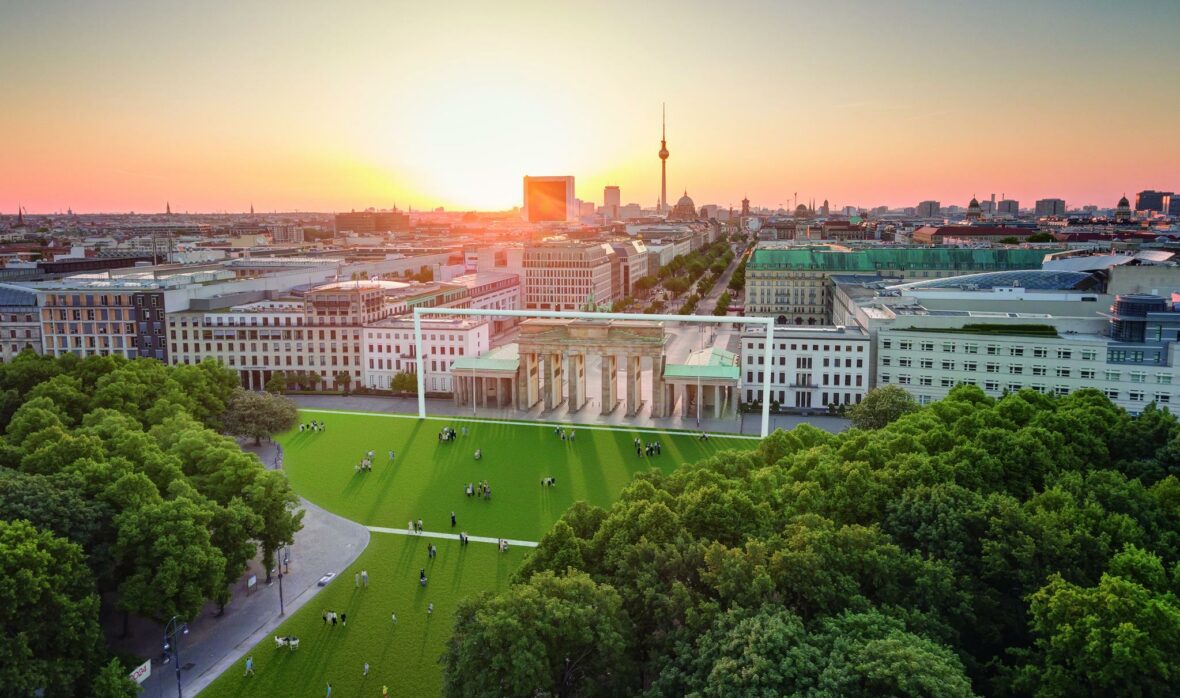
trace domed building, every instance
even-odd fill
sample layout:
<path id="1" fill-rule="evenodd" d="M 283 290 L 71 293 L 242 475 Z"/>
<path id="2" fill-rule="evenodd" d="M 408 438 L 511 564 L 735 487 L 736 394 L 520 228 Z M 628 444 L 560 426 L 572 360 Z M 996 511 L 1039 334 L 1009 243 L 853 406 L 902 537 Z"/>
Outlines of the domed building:
<path id="1" fill-rule="evenodd" d="M 799 204 L 796 208 L 794 213 L 794 217 L 798 219 L 803 218 L 811 218 L 811 212 L 807 205 L 803 204 Z"/>
<path id="2" fill-rule="evenodd" d="M 1125 195 L 1124 195 L 1119 201 L 1115 210 L 1114 217 L 1115 221 L 1121 223 L 1131 222 L 1132 216 L 1132 211 L 1129 201 Z"/>
<path id="3" fill-rule="evenodd" d="M 966 219 L 969 221 L 980 221 L 983 217 L 983 213 L 982 208 L 976 197 L 973 197 L 969 203 L 966 214 Z"/>
<path id="4" fill-rule="evenodd" d="M 668 217 L 669 221 L 688 221 L 697 220 L 698 214 L 693 200 L 687 194 L 686 190 L 684 194 L 676 203 Z"/>

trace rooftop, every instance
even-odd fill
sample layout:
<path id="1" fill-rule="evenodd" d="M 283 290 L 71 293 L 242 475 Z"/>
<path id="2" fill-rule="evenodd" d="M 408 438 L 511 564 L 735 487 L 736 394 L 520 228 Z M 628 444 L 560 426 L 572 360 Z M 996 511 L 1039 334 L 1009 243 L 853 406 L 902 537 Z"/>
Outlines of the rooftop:
<path id="1" fill-rule="evenodd" d="M 684 363 L 675 364 L 671 363 L 665 364 L 664 378 L 674 378 L 739 380 L 738 356 L 731 352 L 715 347 L 710 347 L 705 349 L 691 352 Z"/>
<path id="2" fill-rule="evenodd" d="M 910 282 L 890 286 L 889 289 L 903 292 L 915 290 L 986 290 L 998 288 L 1021 288 L 1033 290 L 1065 290 L 1084 291 L 1098 288 L 1101 284 L 1098 278 L 1092 274 L 1080 271 L 1058 270 L 1025 269 L 962 275 L 951 277 Z"/>
<path id="3" fill-rule="evenodd" d="M 758 247 L 751 255 L 747 268 L 753 270 L 781 270 L 822 271 L 842 273 L 913 269 L 941 269 L 973 271 L 1021 269 L 1039 269 L 1047 252 L 1057 250 L 956 248 L 952 247 L 932 248 L 917 247 L 911 248 L 886 247 L 861 249 L 853 251 L 839 251 L 828 248 L 776 248 Z"/>
<path id="4" fill-rule="evenodd" d="M 515 343 L 509 343 L 492 349 L 481 354 L 477 357 L 466 356 L 458 358 L 453 362 L 450 369 L 452 373 L 465 370 L 470 371 L 496 371 L 515 372 L 519 366 L 519 345 Z"/>

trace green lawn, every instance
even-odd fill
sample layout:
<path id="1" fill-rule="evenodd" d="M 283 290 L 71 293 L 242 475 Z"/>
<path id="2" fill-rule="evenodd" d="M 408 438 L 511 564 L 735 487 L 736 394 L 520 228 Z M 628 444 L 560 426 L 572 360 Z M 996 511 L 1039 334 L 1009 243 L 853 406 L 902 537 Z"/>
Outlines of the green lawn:
<path id="1" fill-rule="evenodd" d="M 654 467 L 669 471 L 681 463 L 693 462 L 724 448 L 754 448 L 755 440 L 712 437 L 705 442 L 688 433 L 672 436 L 616 431 L 576 429 L 574 441 L 561 441 L 551 425 L 528 426 L 435 419 L 419 420 L 385 416 L 304 412 L 303 420 L 322 419 L 328 427 L 322 432 L 294 432 L 281 436 L 286 471 L 295 491 L 328 510 L 362 524 L 405 529 L 408 521 L 422 519 L 428 531 L 450 531 L 450 512 L 455 511 L 459 529 L 472 535 L 537 540 L 574 501 L 582 500 L 604 507 L 609 506 L 635 473 Z M 662 456 L 637 456 L 633 444 L 634 437 L 662 443 Z M 487 480 L 492 488 L 491 500 L 464 495 L 465 484 Z M 469 428 L 469 434 L 450 442 L 438 442 L 438 432 L 446 426 Z M 355 472 L 355 466 L 370 449 L 376 452 L 372 472 Z M 541 488 L 541 477 L 555 476 L 558 486 Z M 472 458 L 477 447 L 484 452 L 481 461 Z M 387 460 L 390 449 L 396 452 L 393 465 Z"/>
<path id="2" fill-rule="evenodd" d="M 726 448 L 755 448 L 756 440 L 715 437 L 703 442 L 693 434 L 659 435 L 637 432 L 576 429 L 575 441 L 561 441 L 551 425 L 514 425 L 438 419 L 418 420 L 380 415 L 303 411 L 302 421 L 323 420 L 328 428 L 322 432 L 290 432 L 281 436 L 286 472 L 296 492 L 332 512 L 366 525 L 405 529 L 409 520 L 423 519 L 426 530 L 451 532 L 450 511 L 457 513 L 458 529 L 480 536 L 538 541 L 558 517 L 577 499 L 608 507 L 635 473 L 654 467 L 668 471 Z M 327 682 L 333 682 L 333 697 L 380 696 L 382 685 L 388 685 L 392 696 L 428 696 L 440 693 L 441 673 L 437 660 L 450 633 L 454 609 L 461 598 L 501 588 L 529 551 L 517 546 L 502 556 L 492 544 L 474 542 L 463 548 L 454 541 L 376 533 L 356 563 L 273 633 L 300 637 L 299 651 L 277 650 L 269 637 L 252 650 L 258 675 L 244 679 L 241 661 L 202 692 L 203 696 L 324 696 Z M 348 627 L 324 628 L 320 615 L 325 608 L 348 614 Z M 464 495 L 465 484 L 487 480 L 493 489 L 490 501 Z M 633 444 L 636 437 L 663 445 L 660 456 L 637 456 Z M 437 434 L 444 426 L 467 427 L 470 434 L 440 444 Z M 359 473 L 353 468 L 369 450 L 377 451 L 372 471 Z M 355 591 L 352 574 L 363 568 L 370 573 L 370 588 Z M 417 579 L 420 567 L 427 567 L 429 585 L 420 588 Z M 438 557 L 430 563 L 425 551 L 429 542 L 438 546 Z M 557 477 L 557 487 L 540 487 L 541 477 Z M 361 678 L 365 661 L 371 663 L 370 677 Z M 433 601 L 434 613 L 428 620 L 425 607 Z M 472 457 L 476 448 L 484 450 L 480 462 Z M 397 457 L 391 466 L 387 456 L 391 448 Z M 394 628 L 389 613 L 397 613 L 399 622 Z"/>
<path id="3" fill-rule="evenodd" d="M 452 615 L 460 598 L 503 587 L 512 571 L 528 551 L 517 547 L 501 555 L 494 545 L 471 543 L 464 547 L 453 541 L 375 533 L 365 551 L 353 564 L 271 635 L 294 635 L 300 639 L 299 650 L 277 649 L 270 635 L 252 650 L 257 675 L 244 678 L 244 661 L 239 662 L 202 692 L 201 696 L 325 696 L 327 682 L 333 683 L 333 698 L 381 695 L 381 685 L 388 685 L 391 696 L 438 696 L 441 689 L 441 672 L 437 661 L 451 632 Z M 348 615 L 347 626 L 326 627 L 320 617 L 325 608 Z M 369 572 L 369 588 L 356 590 L 353 574 L 363 568 Z M 418 585 L 418 569 L 426 567 L 429 582 L 425 588 Z M 434 542 L 439 552 L 433 562 L 427 559 L 426 546 Z M 364 662 L 371 664 L 368 678 L 362 676 Z M 427 603 L 434 603 L 434 614 L 427 616 Z M 398 623 L 394 626 L 390 613 L 397 613 Z"/>

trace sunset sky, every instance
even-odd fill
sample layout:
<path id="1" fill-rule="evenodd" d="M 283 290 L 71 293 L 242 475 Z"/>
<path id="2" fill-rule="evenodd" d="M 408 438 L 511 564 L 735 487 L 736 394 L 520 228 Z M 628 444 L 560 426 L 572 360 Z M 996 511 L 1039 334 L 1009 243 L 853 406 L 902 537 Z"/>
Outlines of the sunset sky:
<path id="1" fill-rule="evenodd" d="M 698 204 L 738 205 L 744 193 L 757 205 L 790 204 L 793 193 L 838 205 L 912 205 L 927 197 L 964 205 L 971 196 L 1062 197 L 1070 204 L 1112 205 L 1124 191 L 1180 188 L 1180 2 L 1064 0 L 894 2 L 886 0 L 732 1 L 461 2 L 204 0 L 200 2 L 3 0 L 0 17 L 0 213 L 13 213 L 20 202 L 32 212 L 162 211 L 166 200 L 178 211 L 342 210 L 392 206 L 501 209 L 519 205 L 523 175 L 575 175 L 578 196 L 601 204 L 603 185 L 621 185 L 623 201 L 652 206 L 658 197 L 660 104 L 668 103 L 669 198 L 687 188 Z"/>

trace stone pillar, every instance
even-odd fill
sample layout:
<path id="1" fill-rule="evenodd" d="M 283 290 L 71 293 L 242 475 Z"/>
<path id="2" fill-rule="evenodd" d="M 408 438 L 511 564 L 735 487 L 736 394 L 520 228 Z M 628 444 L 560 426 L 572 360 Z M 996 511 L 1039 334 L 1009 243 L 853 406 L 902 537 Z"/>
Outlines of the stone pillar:
<path id="1" fill-rule="evenodd" d="M 567 393 L 568 409 L 571 413 L 578 411 L 586 404 L 585 359 L 586 355 L 572 352 L 566 354 L 567 379 L 568 385 Z"/>
<path id="2" fill-rule="evenodd" d="M 721 418 L 722 400 L 722 394 L 723 386 L 713 386 L 714 401 L 713 410 L 713 416 L 716 420 Z"/>
<path id="3" fill-rule="evenodd" d="M 476 382 L 476 386 L 480 401 L 480 407 L 487 409 L 488 387 L 488 381 L 486 377 L 476 377 L 472 379 Z"/>
<path id="4" fill-rule="evenodd" d="M 668 417 L 668 398 L 666 386 L 667 385 L 663 377 L 665 358 L 662 352 L 657 356 L 653 356 L 652 381 L 652 417 Z"/>
<path id="5" fill-rule="evenodd" d="M 637 414 L 642 405 L 641 380 L 642 376 L 641 369 L 641 357 L 636 355 L 627 355 L 625 359 L 626 363 L 626 416 L 633 416 Z"/>
<path id="6" fill-rule="evenodd" d="M 546 410 L 552 410 L 561 404 L 563 400 L 563 390 L 562 386 L 563 374 L 562 362 L 563 356 L 559 353 L 548 353 L 543 356 L 544 370 L 544 398 Z"/>
<path id="7" fill-rule="evenodd" d="M 692 394 L 693 386 L 689 385 L 685 383 L 678 386 L 681 399 L 681 416 L 687 420 L 690 416 L 690 405 L 692 398 Z"/>
<path id="8" fill-rule="evenodd" d="M 617 405 L 618 400 L 617 389 L 618 369 L 617 356 L 604 354 L 602 358 L 601 375 L 601 415 L 611 414 Z"/>

